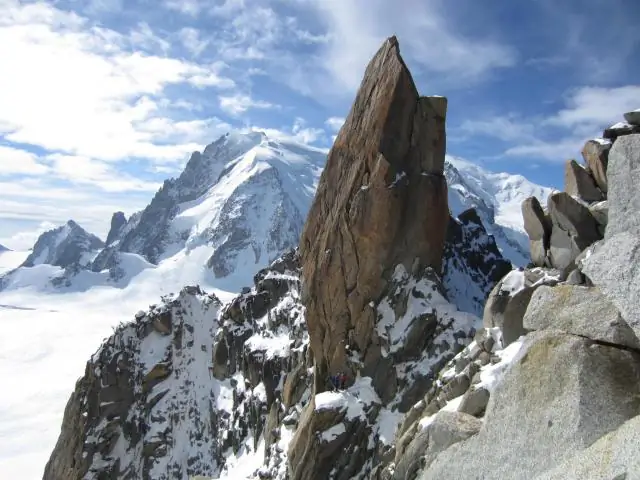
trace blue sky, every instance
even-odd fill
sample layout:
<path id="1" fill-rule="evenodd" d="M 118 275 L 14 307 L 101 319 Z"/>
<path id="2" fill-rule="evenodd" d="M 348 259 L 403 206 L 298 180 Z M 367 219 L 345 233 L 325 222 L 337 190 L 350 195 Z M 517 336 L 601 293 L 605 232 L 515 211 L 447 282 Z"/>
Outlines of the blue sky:
<path id="1" fill-rule="evenodd" d="M 130 213 L 145 206 L 163 179 L 178 174 L 190 154 L 232 128 L 260 128 L 275 136 L 287 136 L 327 148 L 348 111 L 367 63 L 386 36 L 395 34 L 421 93 L 448 96 L 448 153 L 479 163 L 492 170 L 520 173 L 538 183 L 561 188 L 564 160 L 578 156 L 585 139 L 598 135 L 604 126 L 622 120 L 622 112 L 640 107 L 640 3 L 636 0 L 533 1 L 411 0 L 77 0 L 38 1 L 0 0 L 0 221 L 0 242 L 17 249 L 30 246 L 39 231 L 72 218 L 93 232 L 105 237 L 111 213 L 118 209 Z"/>

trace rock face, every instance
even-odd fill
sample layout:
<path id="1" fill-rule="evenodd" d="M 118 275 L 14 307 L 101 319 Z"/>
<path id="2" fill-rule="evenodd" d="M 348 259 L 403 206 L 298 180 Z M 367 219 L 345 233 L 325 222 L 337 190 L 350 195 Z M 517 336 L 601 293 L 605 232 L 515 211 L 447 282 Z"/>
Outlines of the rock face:
<path id="1" fill-rule="evenodd" d="M 489 235 L 475 210 L 471 209 L 461 213 L 456 220 L 450 217 L 444 250 L 442 279 L 447 298 L 462 310 L 481 317 L 486 299 L 494 285 L 511 270 L 512 266 L 508 261 L 503 259 L 493 237 Z"/>
<path id="2" fill-rule="evenodd" d="M 531 260 L 534 265 L 541 267 L 548 266 L 547 255 L 550 246 L 551 226 L 550 220 L 545 213 L 536 197 L 531 197 L 522 202 L 522 213 L 524 221 L 524 227 L 530 239 L 530 248 Z"/>
<path id="3" fill-rule="evenodd" d="M 42 264 L 48 264 L 64 268 L 89 264 L 91 260 L 91 253 L 105 246 L 102 240 L 86 231 L 73 220 L 69 220 L 65 225 L 44 233 L 39 237 L 35 244 L 32 252 L 21 266 L 26 267 L 31 267 Z"/>
<path id="4" fill-rule="evenodd" d="M 611 141 L 605 141 L 589 140 L 586 143 L 582 151 L 582 155 L 585 162 L 599 189 L 606 195 L 607 193 L 607 174 L 608 156 L 611 145 Z"/>
<path id="5" fill-rule="evenodd" d="M 107 238 L 106 242 L 106 246 L 109 246 L 121 238 L 124 229 L 127 224 L 127 220 L 123 212 L 119 211 L 114 213 L 111 220 L 110 229 Z"/>
<path id="6" fill-rule="evenodd" d="M 321 378 L 348 367 L 346 360 L 349 351 L 359 352 L 365 360 L 365 371 L 381 368 L 379 347 L 373 349 L 375 314 L 368 304 L 378 300 L 397 265 L 402 264 L 408 271 L 430 267 L 440 272 L 448 217 L 446 180 L 443 175 L 445 144 L 446 99 L 441 97 L 419 97 L 411 76 L 400 56 L 397 40 L 393 37 L 387 40 L 369 64 L 355 102 L 331 150 L 300 242 L 308 325 L 316 366 L 316 374 Z M 315 392 L 319 393 L 327 387 L 317 381 Z M 382 370 L 380 378 L 387 378 Z"/>
<path id="7" fill-rule="evenodd" d="M 595 181 L 587 171 L 574 160 L 570 160 L 566 162 L 565 171 L 565 190 L 569 195 L 578 197 L 587 202 L 596 202 L 603 199 L 603 195 L 596 185 Z"/>
<path id="8" fill-rule="evenodd" d="M 548 202 L 548 208 L 552 224 L 552 232 L 550 242 L 550 257 L 552 265 L 557 268 L 563 270 L 573 265 L 576 258 L 587 247 L 602 237 L 598 230 L 598 224 L 588 209 L 571 197 L 568 193 L 560 192 L 550 196 Z"/>
<path id="9" fill-rule="evenodd" d="M 515 341 L 521 336 L 528 332 L 523 324 L 523 319 L 533 293 L 539 287 L 545 284 L 556 284 L 558 280 L 534 269 L 533 271 L 521 271 L 515 270 L 506 275 L 492 290 L 486 302 L 483 318 L 484 328 L 500 327 L 502 334 L 502 344 L 507 346 Z"/>
<path id="10" fill-rule="evenodd" d="M 289 411 L 283 405 L 282 383 L 293 366 L 306 364 L 308 342 L 299 301 L 298 259 L 293 251 L 256 276 L 256 285 L 223 308 L 216 296 L 204 294 L 198 287 L 186 287 L 177 295 L 169 295 L 147 312 L 138 312 L 135 322 L 120 326 L 91 358 L 67 405 L 60 438 L 45 470 L 44 480 L 91 478 L 188 479 L 198 475 L 215 478 L 234 467 L 226 459 L 254 452 L 265 459 L 265 472 L 271 471 L 275 474 L 285 466 L 276 448 L 278 439 L 294 428 L 295 424 L 284 422 L 285 413 L 294 414 L 308 401 L 310 382 L 306 368 L 296 376 L 298 396 Z"/>
<path id="11" fill-rule="evenodd" d="M 632 125 L 639 126 L 640 126 L 640 109 L 636 109 L 638 110 L 631 111 L 624 114 L 624 117 L 627 122 Z"/>
<path id="12" fill-rule="evenodd" d="M 640 341 L 635 331 L 627 324 L 618 310 L 597 288 L 569 285 L 559 285 L 554 287 L 542 286 L 534 293 L 532 297 L 523 319 L 524 328 L 531 330 L 540 330 L 552 328 L 594 340 L 640 350 Z"/>
<path id="13" fill-rule="evenodd" d="M 419 479 L 499 478 L 508 470 L 510 479 L 530 479 L 565 460 L 640 413 L 639 381 L 640 377 L 640 355 L 609 346 L 603 346 L 583 338 L 548 331 L 529 336 L 520 359 L 509 371 L 490 399 L 483 427 L 477 435 L 448 449 L 437 457 L 435 461 Z"/>
<path id="14" fill-rule="evenodd" d="M 640 184 L 640 135 L 630 135 L 618 139 L 611 150 L 609 161 L 608 173 L 610 185 L 608 202 L 609 206 L 609 215 L 606 232 L 606 239 L 610 238 L 621 232 L 626 231 L 640 236 L 640 218 L 637 214 L 640 210 L 640 192 L 638 188 Z"/>

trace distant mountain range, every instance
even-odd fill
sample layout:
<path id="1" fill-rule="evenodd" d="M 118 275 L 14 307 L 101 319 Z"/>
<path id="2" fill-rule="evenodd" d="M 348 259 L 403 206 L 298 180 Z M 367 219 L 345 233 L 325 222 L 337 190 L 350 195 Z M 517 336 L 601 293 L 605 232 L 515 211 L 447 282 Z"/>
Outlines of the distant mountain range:
<path id="1" fill-rule="evenodd" d="M 57 268 L 42 269 L 41 273 L 48 276 L 55 286 L 70 286 L 77 282 L 126 284 L 141 271 L 168 262 L 166 268 L 182 269 L 179 283 L 207 279 L 230 290 L 237 290 L 249 283 L 255 271 L 265 267 L 284 252 L 296 246 L 327 156 L 324 150 L 290 141 L 272 139 L 261 132 L 240 133 L 232 132 L 221 137 L 200 152 L 194 152 L 179 177 L 166 180 L 145 209 L 126 218 L 123 212 L 114 212 L 106 242 L 86 231 L 72 220 L 62 226 L 41 235 L 29 256 L 19 268 L 4 275 L 0 280 L 0 288 L 23 287 L 34 277 L 21 275 L 20 269 L 46 265 Z M 552 190 L 532 183 L 522 176 L 490 172 L 472 163 L 448 156 L 444 172 L 449 186 L 449 207 L 454 218 L 469 208 L 474 208 L 488 233 L 493 236 L 503 256 L 516 265 L 527 265 L 529 252 L 528 238 L 524 231 L 520 206 L 525 197 L 536 196 L 543 202 Z M 188 277 L 192 270 L 198 278 Z M 82 279 L 74 278 L 84 271 Z"/>

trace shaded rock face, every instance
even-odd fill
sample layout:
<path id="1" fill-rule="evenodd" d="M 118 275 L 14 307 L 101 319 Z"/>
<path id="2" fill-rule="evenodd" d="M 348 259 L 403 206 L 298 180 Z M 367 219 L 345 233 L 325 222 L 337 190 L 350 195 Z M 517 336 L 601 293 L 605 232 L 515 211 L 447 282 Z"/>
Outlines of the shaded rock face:
<path id="1" fill-rule="evenodd" d="M 540 268 L 524 271 L 514 270 L 497 283 L 486 301 L 483 318 L 484 328 L 500 327 L 502 334 L 502 344 L 507 346 L 517 340 L 521 336 L 528 332 L 523 324 L 523 319 L 531 298 L 535 290 L 544 284 L 554 284 L 558 283 L 558 278 L 547 274 Z"/>
<path id="2" fill-rule="evenodd" d="M 548 209 L 552 224 L 549 254 L 552 265 L 557 268 L 563 270 L 573 265 L 576 258 L 583 250 L 593 243 L 602 238 L 596 221 L 589 209 L 572 198 L 568 193 L 560 192 L 550 196 L 548 200 Z"/>
<path id="3" fill-rule="evenodd" d="M 598 188 L 595 181 L 587 171 L 574 160 L 570 160 L 566 162 L 565 171 L 565 190 L 569 195 L 578 197 L 587 202 L 596 202 L 603 199 L 603 194 Z"/>
<path id="4" fill-rule="evenodd" d="M 106 246 L 110 245 L 121 238 L 121 235 L 127 223 L 127 220 L 123 212 L 119 211 L 114 213 L 111 220 L 110 229 L 107 238 L 106 242 Z"/>
<path id="5" fill-rule="evenodd" d="M 530 197 L 523 202 L 522 207 L 522 213 L 524 221 L 524 227 L 530 239 L 530 248 L 531 260 L 534 265 L 540 267 L 549 266 L 549 262 L 547 258 L 547 253 L 550 247 L 551 226 L 551 222 L 536 197 Z"/>
<path id="6" fill-rule="evenodd" d="M 456 220 L 450 216 L 443 256 L 443 269 L 442 280 L 447 298 L 460 309 L 474 314 L 481 317 L 485 302 L 494 285 L 512 269 L 512 265 L 507 260 L 503 259 L 492 236 L 488 235 L 475 210 L 469 209 L 459 215 Z"/>
<path id="7" fill-rule="evenodd" d="M 611 146 L 611 142 L 598 141 L 594 140 L 588 140 L 582 150 L 582 155 L 585 162 L 599 189 L 606 195 L 608 190 L 607 183 L 607 174 L 608 156 Z"/>
<path id="8" fill-rule="evenodd" d="M 21 266 L 26 267 L 31 267 L 42 264 L 48 264 L 64 268 L 76 266 L 80 267 L 90 263 L 92 252 L 104 247 L 104 243 L 97 237 L 89 233 L 71 219 L 65 225 L 44 233 L 37 240 L 31 253 Z"/>
<path id="9" fill-rule="evenodd" d="M 446 180 L 443 175 L 445 144 L 445 126 L 446 99 L 439 97 L 419 97 L 411 76 L 400 56 L 397 40 L 393 37 L 387 40 L 369 64 L 353 106 L 330 152 L 300 243 L 304 283 L 304 300 L 312 349 L 315 357 L 317 377 L 322 378 L 346 367 L 347 350 L 358 352 L 365 360 L 366 368 L 376 368 L 381 356 L 369 347 L 376 341 L 374 333 L 375 314 L 368 304 L 379 299 L 396 265 L 401 264 L 408 270 L 431 267 L 440 272 L 448 217 Z M 326 388 L 323 383 L 315 383 L 318 394 Z M 385 378 L 383 366 L 381 378 Z"/>

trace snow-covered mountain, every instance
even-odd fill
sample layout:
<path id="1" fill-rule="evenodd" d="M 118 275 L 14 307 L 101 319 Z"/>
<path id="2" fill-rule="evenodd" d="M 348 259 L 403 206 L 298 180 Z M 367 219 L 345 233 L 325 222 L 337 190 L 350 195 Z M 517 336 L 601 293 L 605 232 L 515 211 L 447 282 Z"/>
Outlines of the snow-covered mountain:
<path id="1" fill-rule="evenodd" d="M 0 245 L 0 253 L 5 252 L 11 250 L 1 244 Z"/>
<path id="2" fill-rule="evenodd" d="M 531 196 L 537 197 L 542 204 L 546 204 L 547 197 L 552 193 L 553 189 L 535 184 L 520 175 L 491 172 L 475 164 L 456 157 L 447 156 L 445 171 L 449 189 L 449 208 L 455 217 L 468 208 L 475 208 L 487 231 L 493 235 L 503 255 L 516 265 L 525 267 L 529 262 L 529 239 L 524 229 L 521 209 L 522 201 Z"/>
<path id="3" fill-rule="evenodd" d="M 94 235 L 89 233 L 72 220 L 70 220 L 64 225 L 41 234 L 36 242 L 31 253 L 21 266 L 26 268 L 44 264 L 65 268 L 76 266 L 82 267 L 88 265 L 97 251 L 104 247 L 104 242 Z"/>

